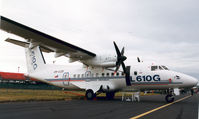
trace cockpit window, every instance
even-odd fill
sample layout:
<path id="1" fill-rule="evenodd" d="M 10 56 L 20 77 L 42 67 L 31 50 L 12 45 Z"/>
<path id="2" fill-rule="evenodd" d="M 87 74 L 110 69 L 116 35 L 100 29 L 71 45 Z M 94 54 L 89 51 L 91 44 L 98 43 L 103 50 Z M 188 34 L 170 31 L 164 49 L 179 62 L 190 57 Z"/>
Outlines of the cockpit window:
<path id="1" fill-rule="evenodd" d="M 160 70 L 164 70 L 160 65 L 159 68 Z"/>
<path id="2" fill-rule="evenodd" d="M 160 65 L 162 66 L 151 66 L 151 71 L 164 70 L 169 70 L 166 66 Z"/>
<path id="3" fill-rule="evenodd" d="M 167 67 L 162 65 L 162 66 L 165 70 L 169 70 Z"/>
<path id="4" fill-rule="evenodd" d="M 154 71 L 158 69 L 158 66 L 151 66 L 151 71 Z"/>
<path id="5" fill-rule="evenodd" d="M 173 78 L 177 79 L 180 79 L 180 76 L 177 75 Z"/>

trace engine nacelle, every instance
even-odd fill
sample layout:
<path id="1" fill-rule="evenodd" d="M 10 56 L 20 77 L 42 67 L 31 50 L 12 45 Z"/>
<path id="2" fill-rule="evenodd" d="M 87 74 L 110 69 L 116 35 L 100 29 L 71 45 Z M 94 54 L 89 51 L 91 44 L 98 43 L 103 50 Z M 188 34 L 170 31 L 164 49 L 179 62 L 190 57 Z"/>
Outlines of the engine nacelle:
<path id="1" fill-rule="evenodd" d="M 98 66 L 104 67 L 108 68 L 106 67 L 115 67 L 116 66 L 116 62 L 103 62 L 105 63 L 98 64 Z"/>
<path id="2" fill-rule="evenodd" d="M 116 56 L 97 56 L 94 58 L 86 60 L 82 60 L 83 63 L 89 65 L 90 66 L 105 67 L 105 68 L 112 67 L 116 67 L 116 63 L 117 59 Z"/>

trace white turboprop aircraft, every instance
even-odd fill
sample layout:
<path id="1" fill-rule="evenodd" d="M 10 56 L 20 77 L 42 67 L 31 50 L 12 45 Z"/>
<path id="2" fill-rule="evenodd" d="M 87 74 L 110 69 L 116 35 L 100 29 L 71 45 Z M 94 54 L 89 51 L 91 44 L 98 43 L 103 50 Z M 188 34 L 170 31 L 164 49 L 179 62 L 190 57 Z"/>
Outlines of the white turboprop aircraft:
<path id="1" fill-rule="evenodd" d="M 125 67 L 124 61 L 127 59 L 124 55 L 124 47 L 121 52 L 120 52 L 117 46 L 114 41 L 115 51 L 116 49 L 117 56 L 111 56 L 105 57 L 96 55 L 96 54 L 81 48 L 68 43 L 46 34 L 16 22 L 5 17 L 1 16 L 1 23 L 0 28 L 6 32 L 14 34 L 24 38 L 28 42 L 24 42 L 8 38 L 6 41 L 21 46 L 25 47 L 26 51 L 26 56 L 28 73 L 27 76 L 38 79 L 38 80 L 57 86 L 69 89 L 82 89 L 86 91 L 85 95 L 87 99 L 92 100 L 97 94 L 102 93 L 106 93 L 106 97 L 113 100 L 115 92 L 122 90 L 127 90 L 131 89 L 136 90 L 148 90 L 152 89 L 167 90 L 166 102 L 170 102 L 174 101 L 174 94 L 175 90 L 179 92 L 179 88 L 193 87 L 193 86 L 197 85 L 198 80 L 190 76 L 177 72 L 169 70 L 166 66 L 162 65 L 148 65 L 143 63 L 139 63 L 136 65 L 130 65 L 133 67 L 130 73 L 130 66 Z M 68 67 L 53 65 L 46 64 L 43 56 L 41 51 L 46 52 L 55 52 L 55 57 L 64 56 L 68 57 L 70 62 L 78 61 L 82 62 L 85 66 L 84 67 L 80 66 L 79 68 Z M 122 64 L 123 72 L 117 70 Z M 115 67 L 117 68 L 114 70 L 109 70 Z M 139 58 L 137 62 L 140 62 Z"/>

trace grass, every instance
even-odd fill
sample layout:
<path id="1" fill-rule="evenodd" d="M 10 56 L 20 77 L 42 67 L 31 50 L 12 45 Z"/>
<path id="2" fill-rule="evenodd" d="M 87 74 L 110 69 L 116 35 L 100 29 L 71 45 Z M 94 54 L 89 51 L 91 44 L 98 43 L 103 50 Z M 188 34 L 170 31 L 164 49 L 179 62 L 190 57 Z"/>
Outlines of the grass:
<path id="1" fill-rule="evenodd" d="M 85 91 L 72 91 L 54 90 L 39 90 L 21 89 L 0 89 L 0 102 L 9 102 L 26 101 L 48 101 L 65 100 L 80 99 L 84 99 Z M 123 93 L 119 92 L 114 95 L 117 97 L 121 97 Z M 105 93 L 102 93 L 97 96 L 99 97 L 105 97 Z M 130 93 L 125 96 L 131 96 L 131 94 Z M 153 94 L 146 94 L 149 95 L 155 95 Z M 142 92 L 141 95 L 144 95 Z"/>
<path id="2" fill-rule="evenodd" d="M 72 94 L 68 93 L 64 93 L 64 91 L 60 90 L 37 90 L 21 89 L 0 89 L 0 102 L 7 102 L 24 101 L 44 101 L 61 100 L 66 100 L 79 99 L 83 97 L 79 96 Z M 77 93 L 84 95 L 84 92 L 82 91 L 74 91 Z"/>

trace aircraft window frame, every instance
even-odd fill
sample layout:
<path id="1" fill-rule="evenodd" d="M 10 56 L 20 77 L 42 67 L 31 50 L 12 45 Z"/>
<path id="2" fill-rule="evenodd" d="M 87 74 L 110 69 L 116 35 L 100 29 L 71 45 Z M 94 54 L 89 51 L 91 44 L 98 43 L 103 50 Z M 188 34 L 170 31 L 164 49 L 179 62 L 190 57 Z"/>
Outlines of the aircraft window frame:
<path id="1" fill-rule="evenodd" d="M 106 73 L 106 76 L 109 77 L 109 73 Z"/>
<path id="2" fill-rule="evenodd" d="M 119 76 L 119 72 L 118 73 L 117 71 L 116 76 Z"/>
<path id="3" fill-rule="evenodd" d="M 151 71 L 157 71 L 158 70 L 158 66 L 156 65 L 152 66 L 151 67 Z"/>

